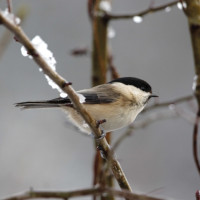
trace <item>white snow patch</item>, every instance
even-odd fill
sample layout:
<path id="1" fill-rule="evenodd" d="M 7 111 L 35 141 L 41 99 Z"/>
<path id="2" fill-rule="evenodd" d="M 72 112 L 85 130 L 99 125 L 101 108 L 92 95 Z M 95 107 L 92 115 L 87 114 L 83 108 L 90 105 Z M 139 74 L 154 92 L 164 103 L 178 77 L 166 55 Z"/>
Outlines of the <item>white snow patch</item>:
<path id="1" fill-rule="evenodd" d="M 196 74 L 193 79 L 193 81 L 192 90 L 195 91 L 196 89 L 196 88 L 197 82 L 196 84 L 198 76 Z"/>
<path id="2" fill-rule="evenodd" d="M 178 2 L 177 5 L 178 9 L 182 10 L 183 8 L 183 6 L 181 2 Z"/>
<path id="3" fill-rule="evenodd" d="M 31 41 L 31 42 L 36 49 L 37 51 L 40 55 L 46 62 L 51 68 L 54 71 L 56 71 L 56 61 L 54 57 L 52 52 L 48 49 L 48 44 L 43 41 L 40 36 L 35 36 Z M 53 89 L 57 89 L 60 94 L 60 96 L 64 98 L 65 96 L 66 98 L 67 94 L 63 92 L 57 84 L 47 75 L 45 75 L 45 79 L 46 78 L 48 83 Z M 31 60 L 32 58 L 32 56 L 28 54 L 28 53 L 24 46 L 21 47 L 21 52 L 23 56 L 28 56 Z M 40 67 L 39 70 L 39 71 L 43 71 Z"/>
<path id="4" fill-rule="evenodd" d="M 175 104 L 171 104 L 167 107 L 172 111 L 174 111 L 175 108 Z"/>
<path id="5" fill-rule="evenodd" d="M 108 38 L 114 38 L 116 35 L 116 33 L 114 29 L 112 28 L 114 27 L 109 26 L 108 29 Z"/>
<path id="6" fill-rule="evenodd" d="M 104 11 L 106 12 L 110 12 L 111 10 L 111 5 L 110 1 L 106 0 L 102 0 L 99 5 L 99 8 Z"/>
<path id="7" fill-rule="evenodd" d="M 165 12 L 170 12 L 171 10 L 171 6 L 170 8 L 169 6 L 165 8 Z"/>
<path id="8" fill-rule="evenodd" d="M 86 97 L 81 94 L 77 93 L 78 97 L 79 97 L 79 101 L 80 103 L 84 103 L 86 98 L 84 98 Z"/>
<path id="9" fill-rule="evenodd" d="M 134 16 L 133 19 L 134 22 L 137 23 L 141 23 L 143 20 L 144 19 L 140 16 Z"/>
<path id="10" fill-rule="evenodd" d="M 61 94 L 60 92 L 60 97 L 65 98 L 68 96 L 66 93 L 62 92 Z"/>
<path id="11" fill-rule="evenodd" d="M 182 2 L 182 6 L 185 10 L 187 8 L 187 4 L 184 0 L 184 2 Z"/>
<path id="12" fill-rule="evenodd" d="M 2 11 L 3 16 L 8 20 L 10 21 L 8 22 L 12 22 L 11 23 L 19 25 L 21 21 L 21 19 L 17 17 L 12 13 L 9 12 L 7 7 L 4 11 Z"/>

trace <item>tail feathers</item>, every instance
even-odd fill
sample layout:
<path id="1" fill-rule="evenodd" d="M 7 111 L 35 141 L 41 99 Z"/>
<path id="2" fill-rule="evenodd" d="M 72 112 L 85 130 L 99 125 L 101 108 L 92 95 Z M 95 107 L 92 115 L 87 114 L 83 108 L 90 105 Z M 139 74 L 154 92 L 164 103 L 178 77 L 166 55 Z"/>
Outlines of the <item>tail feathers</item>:
<path id="1" fill-rule="evenodd" d="M 30 102 L 32 101 L 28 102 L 24 102 L 16 103 L 15 106 L 18 107 L 23 108 L 21 109 L 25 109 L 40 108 L 48 108 L 57 107 L 61 106 L 61 105 L 53 103 L 49 103 L 48 101 L 46 101 Z"/>
<path id="2" fill-rule="evenodd" d="M 23 109 L 41 108 L 48 108 L 64 106 L 68 106 L 73 107 L 73 106 L 71 102 L 68 98 L 55 98 L 57 99 L 53 99 L 48 101 L 31 101 L 16 103 L 15 106 L 17 107 L 21 107 Z"/>

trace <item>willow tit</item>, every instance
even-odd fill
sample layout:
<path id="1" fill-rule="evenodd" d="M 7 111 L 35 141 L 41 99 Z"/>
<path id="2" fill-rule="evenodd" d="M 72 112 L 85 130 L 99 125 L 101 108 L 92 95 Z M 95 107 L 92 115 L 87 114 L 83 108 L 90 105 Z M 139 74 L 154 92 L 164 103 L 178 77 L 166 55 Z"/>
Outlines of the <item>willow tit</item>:
<path id="1" fill-rule="evenodd" d="M 99 121 L 103 120 L 106 122 L 101 124 L 101 128 L 106 132 L 116 130 L 126 126 L 130 124 L 134 121 L 136 117 L 143 109 L 151 97 L 159 97 L 156 95 L 152 94 L 152 90 L 149 84 L 143 80 L 137 78 L 129 77 L 123 77 L 111 81 L 105 84 L 99 85 L 91 88 L 78 91 L 77 92 L 82 100 L 83 98 L 83 103 L 86 109 L 91 115 L 95 120 Z M 68 97 L 64 98 L 60 98 L 44 101 L 30 101 L 26 102 L 16 103 L 16 106 L 24 109 L 35 108 L 43 108 L 60 107 L 66 111 L 71 122 L 76 126 L 83 132 L 91 134 L 91 130 L 79 113 L 74 109 L 73 104 Z"/>

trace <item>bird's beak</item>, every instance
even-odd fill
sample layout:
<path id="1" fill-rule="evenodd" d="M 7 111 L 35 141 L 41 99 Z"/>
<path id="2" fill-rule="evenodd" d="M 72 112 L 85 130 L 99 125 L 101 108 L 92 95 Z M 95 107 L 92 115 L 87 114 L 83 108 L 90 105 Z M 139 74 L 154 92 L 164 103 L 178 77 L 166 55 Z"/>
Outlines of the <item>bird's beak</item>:
<path id="1" fill-rule="evenodd" d="M 152 94 L 149 96 L 149 99 L 153 97 L 160 97 L 158 95 Z"/>

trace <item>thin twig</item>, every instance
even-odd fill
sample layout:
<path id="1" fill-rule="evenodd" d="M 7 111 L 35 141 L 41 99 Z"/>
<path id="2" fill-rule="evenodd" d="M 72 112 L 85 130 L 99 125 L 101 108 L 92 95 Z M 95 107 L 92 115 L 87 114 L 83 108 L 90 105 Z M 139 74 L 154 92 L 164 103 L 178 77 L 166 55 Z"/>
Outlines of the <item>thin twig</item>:
<path id="1" fill-rule="evenodd" d="M 7 0 L 7 4 L 8 12 L 11 13 L 12 13 L 12 0 Z"/>
<path id="2" fill-rule="evenodd" d="M 110 70 L 111 76 L 111 80 L 119 78 L 120 76 L 116 68 L 116 67 L 113 62 L 113 57 L 110 53 L 109 51 L 108 62 L 108 69 Z"/>
<path id="3" fill-rule="evenodd" d="M 194 97 L 194 95 L 190 95 L 182 97 L 176 99 L 160 103 L 153 104 L 152 106 L 146 107 L 142 113 L 149 111 L 153 111 L 151 110 L 161 108 L 168 107 L 170 105 L 174 105 L 180 103 L 181 103 L 192 100 Z"/>
<path id="4" fill-rule="evenodd" d="M 8 46 L 9 45 L 12 38 L 12 33 L 8 30 L 6 29 L 2 35 L 0 39 L 0 60 L 6 50 Z M 27 18 L 28 13 L 27 9 L 28 11 L 27 7 L 25 7 L 24 5 L 22 6 L 17 10 L 16 15 L 17 16 L 21 19 L 20 25 L 22 25 L 25 21 L 26 17 Z"/>
<path id="5" fill-rule="evenodd" d="M 56 72 L 52 70 L 50 66 L 47 63 L 40 55 L 32 44 L 29 39 L 21 28 L 10 21 L 6 18 L 4 16 L 0 10 L 0 22 L 8 29 L 15 34 L 15 36 L 19 42 L 21 42 L 33 58 L 40 68 L 42 68 L 43 72 L 51 78 L 64 92 L 66 92 L 73 103 L 76 109 L 87 123 L 90 127 L 95 136 L 100 137 L 102 133 L 100 129 L 96 127 L 96 122 L 92 117 L 86 110 L 83 105 L 83 104 L 80 103 L 79 98 L 74 89 L 69 85 L 67 81 Z M 131 188 L 125 175 L 119 163 L 116 158 L 112 157 L 111 167 L 112 171 L 118 183 L 122 189 L 126 189 L 130 191 L 131 191 Z M 110 151 L 110 148 L 105 137 L 97 142 L 105 156 L 106 158 Z"/>
<path id="6" fill-rule="evenodd" d="M 121 134 L 121 135 L 115 143 L 112 148 L 113 151 L 115 151 L 124 139 L 132 134 L 134 130 L 144 128 L 155 122 L 156 122 L 159 120 L 163 120 L 173 118 L 171 117 L 181 116 L 180 112 L 178 112 L 174 107 L 173 111 L 175 112 L 166 112 L 166 111 L 158 113 L 154 113 L 147 117 L 146 119 L 138 121 L 135 121 L 134 124 L 129 126 L 125 133 Z M 149 111 L 151 111 L 158 108 L 162 108 L 167 107 L 170 105 L 174 105 L 176 104 L 185 102 L 190 100 L 194 98 L 194 96 L 192 95 L 187 95 L 189 96 L 182 97 L 174 100 L 168 101 L 161 103 L 155 104 L 146 108 L 142 113 Z M 187 119 L 187 120 L 191 122 L 192 120 Z M 183 118 L 185 119 L 187 118 Z"/>
<path id="7" fill-rule="evenodd" d="M 125 139 L 133 134 L 134 130 L 144 128 L 155 122 L 157 122 L 159 120 L 164 120 L 169 119 L 173 117 L 177 116 L 176 113 L 172 112 L 168 112 L 164 111 L 166 112 L 156 113 L 155 113 L 151 115 L 144 120 L 134 122 L 134 124 L 129 126 L 126 131 L 122 134 L 120 136 L 112 146 L 112 151 L 115 151 L 122 142 Z"/>
<path id="8" fill-rule="evenodd" d="M 127 199 L 134 200 L 162 200 L 164 199 L 152 197 L 144 195 L 140 195 L 132 193 L 126 190 L 120 190 L 122 191 L 112 189 L 110 188 L 90 188 L 88 189 L 87 189 L 72 191 L 65 192 L 61 191 L 33 191 L 33 190 L 17 195 L 16 195 L 9 197 L 1 199 L 3 200 L 24 200 L 29 199 L 46 198 L 50 198 L 67 199 L 71 198 L 95 195 L 106 194 L 112 195 L 120 197 L 123 197 Z"/>
<path id="9" fill-rule="evenodd" d="M 168 7 L 171 7 L 175 5 L 180 1 L 178 0 L 172 2 L 162 5 L 163 6 L 153 7 L 151 6 L 147 9 L 143 11 L 137 13 L 131 14 L 118 15 L 107 13 L 106 12 L 104 17 L 109 20 L 113 20 L 126 19 L 131 19 L 135 16 L 139 16 L 142 17 L 148 14 L 153 13 L 159 11 L 161 11 Z"/>
<path id="10" fill-rule="evenodd" d="M 78 47 L 80 48 L 75 48 L 70 51 L 70 54 L 74 56 L 85 56 L 90 54 L 90 50 L 86 47 Z"/>

